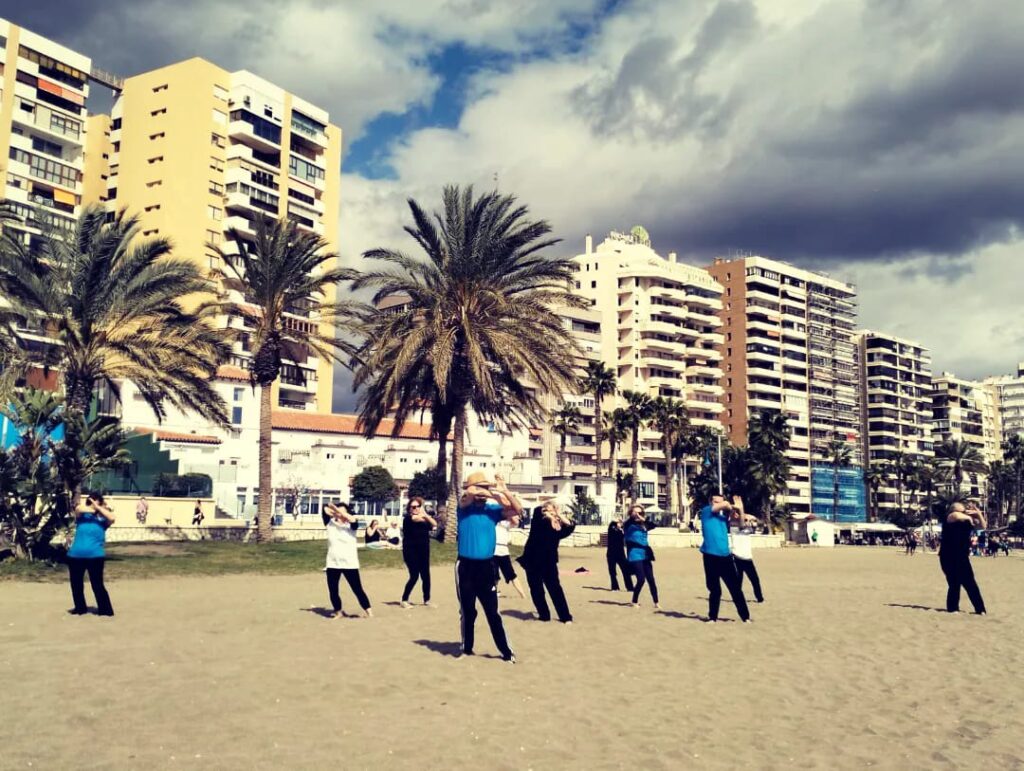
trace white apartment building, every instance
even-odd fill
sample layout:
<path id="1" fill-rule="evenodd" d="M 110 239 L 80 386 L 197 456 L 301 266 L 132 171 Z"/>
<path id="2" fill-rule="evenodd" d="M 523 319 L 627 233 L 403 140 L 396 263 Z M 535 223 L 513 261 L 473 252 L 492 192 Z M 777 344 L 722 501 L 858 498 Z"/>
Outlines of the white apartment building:
<path id="1" fill-rule="evenodd" d="M 941 375 L 933 377 L 932 400 L 932 430 L 934 447 L 938 448 L 944 442 L 952 440 L 966 442 L 976 448 L 986 465 L 1002 458 L 1002 434 L 999 404 L 999 390 L 995 385 L 962 379 L 944 371 Z M 972 496 L 983 495 L 985 480 L 984 474 L 968 474 L 964 481 L 964 487 Z"/>
<path id="2" fill-rule="evenodd" d="M 864 330 L 858 332 L 863 449 L 867 465 L 883 468 L 897 453 L 920 460 L 934 456 L 931 430 L 932 416 L 931 357 L 929 351 L 918 343 L 884 333 Z M 898 492 L 894 482 L 889 479 L 878 488 L 876 501 L 879 517 L 898 506 Z M 904 503 L 910 499 L 904 490 Z"/>
<path id="3" fill-rule="evenodd" d="M 795 513 L 814 513 L 833 520 L 832 471 L 826 461 L 828 445 L 835 439 L 848 442 L 854 455 L 852 467 L 840 471 L 840 520 L 859 521 L 865 516 L 861 467 L 859 389 L 853 336 L 856 289 L 852 285 L 821 273 L 805 270 L 781 261 L 752 255 L 728 259 L 720 258 L 707 270 L 724 288 L 723 319 L 725 339 L 722 344 L 726 398 L 722 421 L 733 444 L 747 444 L 750 419 L 759 412 L 778 412 L 785 415 L 792 434 L 787 454 L 791 467 L 784 503 Z"/>
<path id="4" fill-rule="evenodd" d="M 679 262 L 674 252 L 665 259 L 652 249 L 646 231 L 637 226 L 630 234 L 612 232 L 595 250 L 591 236 L 587 236 L 584 254 L 576 255 L 576 291 L 591 302 L 592 307 L 600 316 L 600 359 L 617 373 L 617 388 L 680 399 L 685 403 L 692 423 L 718 428 L 723 396 L 720 346 L 724 339 L 718 314 L 722 307 L 722 287 L 705 270 Z M 639 502 L 662 509 L 668 506 L 668 489 L 658 431 L 641 431 Z M 629 471 L 629 443 L 618 451 L 621 471 Z"/>
<path id="5" fill-rule="evenodd" d="M 1024 437 L 1024 362 L 1020 362 L 1017 367 L 1016 376 L 1000 376 L 987 378 L 983 381 L 986 386 L 993 387 L 997 390 L 1000 411 L 1002 435 L 1003 442 L 1015 435 Z"/>

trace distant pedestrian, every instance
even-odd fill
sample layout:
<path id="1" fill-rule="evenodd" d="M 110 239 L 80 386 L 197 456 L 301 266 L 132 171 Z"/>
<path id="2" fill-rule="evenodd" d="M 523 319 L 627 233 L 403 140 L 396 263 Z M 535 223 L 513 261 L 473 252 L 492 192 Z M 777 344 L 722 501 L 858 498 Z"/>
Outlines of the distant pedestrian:
<path id="1" fill-rule="evenodd" d="M 74 607 L 69 613 L 76 615 L 87 614 L 87 609 L 84 591 L 84 577 L 87 572 L 96 601 L 98 614 L 102 616 L 113 616 L 114 612 L 104 582 L 105 546 L 106 532 L 115 520 L 113 512 L 106 504 L 104 497 L 99 492 L 86 495 L 84 503 L 79 505 L 76 511 L 74 539 L 67 555 L 69 578 Z"/>
<path id="2" fill-rule="evenodd" d="M 729 544 L 728 523 L 733 507 L 725 500 L 724 496 L 715 494 L 711 498 L 711 502 L 700 511 L 703 540 L 701 547 L 706 583 L 709 593 L 709 621 L 717 622 L 721 599 L 721 584 L 725 582 L 742 622 L 750 621 L 749 609 L 739 583 L 736 566 L 731 553 Z"/>
<path id="3" fill-rule="evenodd" d="M 575 525 L 568 516 L 563 513 L 553 500 L 542 504 L 540 516 L 533 517 L 528 538 L 519 561 L 525 570 L 530 593 L 540 621 L 550 621 L 552 615 L 545 596 L 549 595 L 559 621 L 568 624 L 573 620 L 560 580 L 558 569 L 558 550 L 560 542 L 574 531 Z"/>
<path id="4" fill-rule="evenodd" d="M 463 656 L 474 655 L 476 604 L 480 604 L 487 619 L 495 644 L 505 661 L 515 664 L 516 658 L 507 638 L 499 611 L 494 568 L 494 557 L 496 545 L 496 522 L 522 515 L 522 507 L 499 475 L 492 483 L 483 472 L 474 472 L 467 477 L 456 514 L 458 523 L 458 557 L 456 563 L 456 590 L 460 608 L 462 650 Z"/>
<path id="5" fill-rule="evenodd" d="M 509 547 L 511 528 L 519 526 L 520 519 L 517 515 L 510 520 L 499 521 L 496 525 L 496 533 L 495 562 L 496 582 L 498 577 L 502 577 L 507 584 L 511 584 L 521 598 L 525 598 L 525 592 L 519 580 L 512 561 Z"/>
<path id="6" fill-rule="evenodd" d="M 205 518 L 205 515 L 202 508 L 202 501 L 197 498 L 192 520 L 192 525 L 196 527 L 200 527 Z"/>
<path id="7" fill-rule="evenodd" d="M 631 605 L 635 608 L 640 608 L 639 601 L 644 585 L 648 585 L 655 610 L 660 608 L 658 590 L 655 578 L 653 563 L 655 559 L 654 553 L 649 544 L 648 532 L 656 527 L 646 519 L 644 506 L 635 503 L 630 508 L 624 528 L 624 538 L 628 561 L 635 577 Z"/>
<path id="8" fill-rule="evenodd" d="M 626 554 L 624 533 L 621 519 L 617 515 L 609 525 L 607 532 L 607 539 L 606 558 L 611 581 L 611 591 L 619 591 L 618 571 L 621 570 L 626 591 L 633 592 L 633 576 Z"/>
<path id="9" fill-rule="evenodd" d="M 330 601 L 335 619 L 344 616 L 339 590 L 340 578 L 344 577 L 364 612 L 365 617 L 373 617 L 371 603 L 362 586 L 359 568 L 357 533 L 358 521 L 347 504 L 335 501 L 326 505 L 322 516 L 326 531 L 328 547 L 325 569 Z"/>
<path id="10" fill-rule="evenodd" d="M 972 569 L 970 558 L 973 529 L 987 527 L 985 515 L 972 503 L 967 507 L 958 502 L 953 504 L 942 526 L 941 542 L 939 554 L 940 565 L 948 584 L 946 608 L 949 613 L 959 612 L 959 607 L 961 588 L 965 590 L 977 614 L 986 614 L 986 607 Z"/>
<path id="11" fill-rule="evenodd" d="M 137 522 L 145 526 L 148 516 L 149 505 L 144 495 L 143 497 L 142 495 L 136 505 L 136 510 L 135 510 Z"/>
<path id="12" fill-rule="evenodd" d="M 417 581 L 421 582 L 423 601 L 424 606 L 430 606 L 431 588 L 430 563 L 430 534 L 437 522 L 425 510 L 423 498 L 416 496 L 409 501 L 403 521 L 403 530 L 402 545 L 403 557 L 409 573 L 409 578 L 404 589 L 401 601 L 402 608 L 410 608 L 409 599 Z"/>

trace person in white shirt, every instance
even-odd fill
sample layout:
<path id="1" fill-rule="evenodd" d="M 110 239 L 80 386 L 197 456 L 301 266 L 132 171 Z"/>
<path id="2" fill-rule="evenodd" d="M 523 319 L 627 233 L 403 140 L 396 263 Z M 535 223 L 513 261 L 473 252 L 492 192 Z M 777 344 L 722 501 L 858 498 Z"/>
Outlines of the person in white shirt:
<path id="1" fill-rule="evenodd" d="M 734 522 L 739 522 L 740 528 L 732 533 L 730 537 L 730 545 L 741 590 L 745 574 L 750 579 L 756 601 L 760 604 L 764 602 L 760 580 L 752 556 L 752 528 L 744 527 L 742 521 L 744 516 L 741 499 L 734 497 Z"/>
<path id="2" fill-rule="evenodd" d="M 513 586 L 521 598 L 525 598 L 525 592 L 519 581 L 512 562 L 509 547 L 511 527 L 519 527 L 520 518 L 516 516 L 509 520 L 503 520 L 496 523 L 496 543 L 494 561 L 495 561 L 496 581 L 499 574 L 505 581 Z"/>
<path id="3" fill-rule="evenodd" d="M 388 526 L 385 533 L 385 541 L 392 547 L 398 547 L 401 543 L 401 531 L 396 520 L 389 520 Z"/>
<path id="4" fill-rule="evenodd" d="M 340 578 L 344 576 L 363 611 L 365 617 L 373 617 L 371 604 L 362 586 L 360 578 L 357 539 L 358 521 L 346 504 L 335 501 L 326 505 L 323 517 L 327 535 L 328 547 L 325 569 L 329 594 L 335 618 L 344 617 L 339 590 Z"/>

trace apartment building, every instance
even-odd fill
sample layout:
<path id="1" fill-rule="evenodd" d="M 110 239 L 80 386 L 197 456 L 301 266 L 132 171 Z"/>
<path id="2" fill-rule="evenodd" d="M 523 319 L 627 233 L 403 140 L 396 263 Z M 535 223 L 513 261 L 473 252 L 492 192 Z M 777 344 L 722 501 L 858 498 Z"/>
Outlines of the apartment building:
<path id="1" fill-rule="evenodd" d="M 1014 435 L 1024 437 L 1024 362 L 1020 362 L 1017 367 L 1016 376 L 999 376 L 987 378 L 982 382 L 988 387 L 997 389 L 1001 423 L 1002 438 L 1004 442 Z"/>
<path id="2" fill-rule="evenodd" d="M 810 513 L 841 521 L 861 521 L 865 516 L 856 346 L 853 337 L 856 308 L 856 287 L 823 274 L 802 269 L 781 261 L 753 255 L 717 260 L 707 270 L 724 288 L 724 306 L 720 312 L 725 338 L 720 344 L 724 365 L 725 398 L 722 422 L 732 443 L 746 445 L 751 418 L 762 410 L 784 414 L 792 433 L 786 455 L 792 467 L 783 502 L 795 513 Z M 850 443 L 852 466 L 839 470 L 840 494 L 838 515 L 833 513 L 833 470 L 828 461 L 828 446 L 835 439 Z"/>
<path id="3" fill-rule="evenodd" d="M 933 378 L 933 385 L 931 393 L 933 442 L 936 448 L 946 441 L 966 442 L 976 448 L 986 464 L 1002 458 L 1002 434 L 999 405 L 999 389 L 996 385 L 962 379 L 947 372 Z M 985 476 L 979 473 L 965 475 L 964 490 L 974 496 L 982 494 L 984 490 Z"/>
<path id="4" fill-rule="evenodd" d="M 918 343 L 884 333 L 862 330 L 857 335 L 859 355 L 863 449 L 866 465 L 883 468 L 898 454 L 922 460 L 934 456 L 931 430 L 932 416 L 932 384 L 931 357 L 929 351 Z M 883 483 L 875 494 L 877 513 L 881 518 L 898 508 L 899 494 L 895 483 L 890 479 Z M 910 499 L 904 490 L 904 503 Z"/>
<path id="5" fill-rule="evenodd" d="M 588 299 L 600 319 L 600 359 L 616 372 L 618 388 L 680 399 L 685 403 L 692 424 L 718 428 L 722 406 L 721 333 L 722 286 L 703 269 L 679 262 L 674 252 L 664 258 L 652 249 L 645 229 L 636 226 L 629 234 L 612 232 L 595 250 L 592 237 L 586 237 L 584 253 L 576 256 L 576 292 Z M 651 430 L 641 431 L 639 498 L 642 504 L 667 509 L 669 497 L 659 433 Z M 629 447 L 618 448 L 622 471 L 629 471 Z"/>
<path id="6" fill-rule="evenodd" d="M 238 244 L 229 243 L 225 235 L 232 230 L 248 241 L 254 237 L 253 219 L 259 214 L 286 218 L 325 238 L 331 249 L 336 251 L 342 135 L 324 110 L 247 71 L 230 72 L 198 57 L 125 79 L 109 116 L 96 117 L 88 170 L 107 179 L 89 182 L 90 193 L 101 189 L 100 199 L 111 209 L 124 207 L 141 215 L 143 236 L 171 238 L 177 256 L 191 258 L 210 270 L 220 267 L 210 249 L 215 244 L 237 254 Z M 308 348 L 297 346 L 287 350 L 284 368 L 273 394 L 275 408 L 331 412 L 333 363 L 319 360 Z M 231 364 L 245 369 L 253 352 L 243 319 L 227 318 L 225 324 L 242 330 Z M 296 329 L 332 333 L 329 325 L 322 324 L 305 308 L 290 308 L 289 321 Z"/>
<path id="7" fill-rule="evenodd" d="M 0 194 L 21 221 L 7 226 L 22 233 L 27 242 L 44 227 L 58 231 L 71 227 L 82 203 L 84 190 L 85 149 L 87 138 L 86 109 L 92 66 L 89 58 L 0 18 L 0 147 L 4 148 L 4 161 L 0 166 Z"/>

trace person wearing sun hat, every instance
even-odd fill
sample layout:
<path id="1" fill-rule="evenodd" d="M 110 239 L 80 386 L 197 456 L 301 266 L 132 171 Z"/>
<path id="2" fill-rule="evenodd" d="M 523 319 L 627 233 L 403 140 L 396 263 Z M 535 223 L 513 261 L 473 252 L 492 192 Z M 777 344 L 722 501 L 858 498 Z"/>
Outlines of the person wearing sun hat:
<path id="1" fill-rule="evenodd" d="M 462 646 L 463 655 L 472 655 L 474 646 L 474 629 L 477 612 L 476 603 L 480 603 L 488 622 L 495 644 L 505 661 L 515 663 L 515 656 L 509 644 L 499 612 L 494 561 L 496 542 L 496 523 L 504 519 L 510 519 L 522 513 L 522 506 L 498 474 L 493 483 L 484 472 L 472 472 L 466 479 L 457 512 L 458 528 L 458 555 L 456 563 L 456 588 L 460 611 Z"/>

